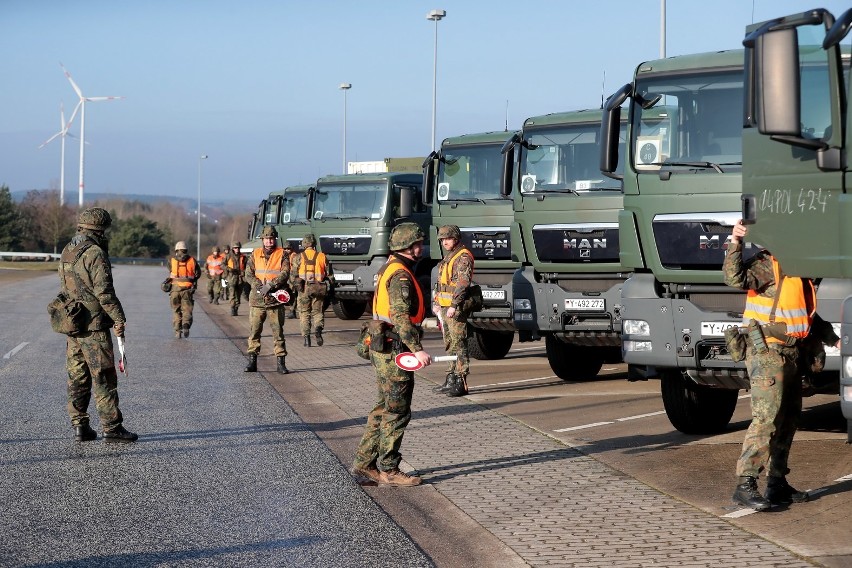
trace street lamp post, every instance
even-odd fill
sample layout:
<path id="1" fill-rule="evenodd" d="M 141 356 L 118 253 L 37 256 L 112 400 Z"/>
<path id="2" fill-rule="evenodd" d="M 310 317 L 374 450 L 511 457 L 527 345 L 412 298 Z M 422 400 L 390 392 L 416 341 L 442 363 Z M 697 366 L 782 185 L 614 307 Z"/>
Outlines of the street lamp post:
<path id="1" fill-rule="evenodd" d="M 206 155 L 200 155 L 198 163 L 198 183 L 197 206 L 197 241 L 196 262 L 201 262 L 200 255 L 201 217 L 201 198 L 202 176 L 202 161 L 209 157 Z"/>
<path id="2" fill-rule="evenodd" d="M 341 83 L 338 88 L 343 91 L 344 95 L 343 132 L 343 174 L 347 174 L 347 103 L 347 91 L 352 87 L 351 83 Z"/>
<path id="3" fill-rule="evenodd" d="M 437 56 L 438 34 L 438 21 L 439 21 L 446 16 L 446 10 L 436 9 L 431 11 L 427 15 L 427 19 L 435 21 L 434 57 L 433 58 L 433 85 L 432 108 L 432 134 L 431 139 L 432 147 L 432 151 L 434 151 L 436 147 L 435 141 L 436 137 L 436 101 Z"/>

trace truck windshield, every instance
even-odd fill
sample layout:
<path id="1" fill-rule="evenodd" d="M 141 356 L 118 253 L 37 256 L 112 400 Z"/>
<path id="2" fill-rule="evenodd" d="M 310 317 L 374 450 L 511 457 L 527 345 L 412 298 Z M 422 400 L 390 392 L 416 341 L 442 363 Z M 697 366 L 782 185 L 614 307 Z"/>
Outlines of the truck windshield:
<path id="1" fill-rule="evenodd" d="M 566 192 L 573 193 L 608 190 L 621 191 L 621 182 L 602 175 L 599 168 L 599 139 L 600 123 L 585 123 L 568 126 L 561 126 L 524 131 L 524 138 L 527 143 L 522 150 L 520 173 L 522 193 Z M 626 133 L 623 124 L 620 134 L 620 144 L 624 144 Z"/>
<path id="2" fill-rule="evenodd" d="M 281 224 L 292 223 L 304 223 L 308 222 L 308 213 L 307 209 L 308 201 L 308 193 L 288 193 L 283 197 L 282 204 Z"/>
<path id="3" fill-rule="evenodd" d="M 341 219 L 355 218 L 378 219 L 383 217 L 387 200 L 387 185 L 382 183 L 371 183 L 353 184 L 325 184 L 318 187 L 316 194 L 314 219 L 326 219 L 330 218 Z"/>
<path id="4" fill-rule="evenodd" d="M 742 164 L 742 121 L 743 75 L 741 69 L 688 75 L 657 76 L 637 79 L 633 111 L 632 147 L 633 167 L 639 172 L 658 173 L 661 167 L 670 167 L 672 171 L 685 170 L 716 172 L 740 169 Z"/>
<path id="5" fill-rule="evenodd" d="M 501 144 L 463 147 L 454 147 L 446 152 L 442 152 L 438 173 L 438 200 L 473 200 L 500 199 L 500 179 L 502 168 L 502 156 L 500 152 Z"/>

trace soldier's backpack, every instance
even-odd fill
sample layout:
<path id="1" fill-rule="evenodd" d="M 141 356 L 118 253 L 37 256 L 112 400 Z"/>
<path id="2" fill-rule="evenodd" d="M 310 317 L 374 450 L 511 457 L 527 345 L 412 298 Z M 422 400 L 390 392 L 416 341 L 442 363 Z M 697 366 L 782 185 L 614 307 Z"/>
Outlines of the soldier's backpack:
<path id="1" fill-rule="evenodd" d="M 74 290 L 60 291 L 56 298 L 48 304 L 47 309 L 51 319 L 51 324 L 53 331 L 71 336 L 75 336 L 86 331 L 89 316 L 88 311 L 83 302 L 77 297 L 78 291 L 81 286 L 76 275 L 73 274 Z M 74 257 L 70 264 L 74 265 L 91 245 L 90 243 L 83 243 L 75 253 Z"/>

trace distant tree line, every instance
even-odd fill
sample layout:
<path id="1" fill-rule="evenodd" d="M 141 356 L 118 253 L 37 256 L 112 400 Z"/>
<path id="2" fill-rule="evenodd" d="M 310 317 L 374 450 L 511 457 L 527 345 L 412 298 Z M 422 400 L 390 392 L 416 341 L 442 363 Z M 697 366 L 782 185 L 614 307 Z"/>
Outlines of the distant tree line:
<path id="1" fill-rule="evenodd" d="M 86 206 L 99 206 L 109 211 L 114 223 L 108 232 L 110 255 L 114 257 L 159 258 L 169 256 L 176 242 L 182 240 L 186 242 L 192 255 L 196 252 L 197 214 L 166 202 L 146 203 L 116 199 L 92 202 Z M 3 184 L 0 188 L 0 251 L 59 252 L 76 232 L 77 205 L 60 205 L 59 191 L 53 190 L 31 190 L 18 204 L 13 200 L 9 187 Z M 234 240 L 245 242 L 250 214 L 233 214 L 220 212 L 215 220 L 203 216 L 201 222 L 201 243 L 202 261 L 214 246 L 226 247 Z"/>

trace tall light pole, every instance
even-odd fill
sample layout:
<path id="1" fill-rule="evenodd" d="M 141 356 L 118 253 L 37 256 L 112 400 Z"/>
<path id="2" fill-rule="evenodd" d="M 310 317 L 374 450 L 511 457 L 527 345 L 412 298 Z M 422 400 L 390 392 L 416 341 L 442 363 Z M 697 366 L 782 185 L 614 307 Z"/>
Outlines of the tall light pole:
<path id="1" fill-rule="evenodd" d="M 432 135 L 431 139 L 432 147 L 432 151 L 434 151 L 436 147 L 436 97 L 437 60 L 438 30 L 438 21 L 439 21 L 446 16 L 446 10 L 436 9 L 431 11 L 427 15 L 427 19 L 435 21 L 434 57 L 433 60 L 433 86 L 432 109 Z"/>
<path id="2" fill-rule="evenodd" d="M 347 91 L 352 87 L 351 83 L 341 83 L 338 88 L 343 91 L 344 95 L 343 118 L 343 168 L 342 173 L 347 175 Z"/>
<path id="3" fill-rule="evenodd" d="M 202 176 L 202 161 L 209 157 L 206 155 L 200 155 L 198 163 L 198 183 L 197 206 L 197 247 L 196 262 L 201 263 L 200 254 L 201 219 L 201 198 Z"/>

